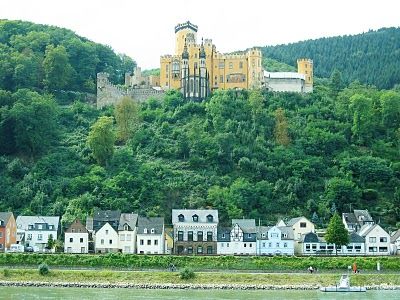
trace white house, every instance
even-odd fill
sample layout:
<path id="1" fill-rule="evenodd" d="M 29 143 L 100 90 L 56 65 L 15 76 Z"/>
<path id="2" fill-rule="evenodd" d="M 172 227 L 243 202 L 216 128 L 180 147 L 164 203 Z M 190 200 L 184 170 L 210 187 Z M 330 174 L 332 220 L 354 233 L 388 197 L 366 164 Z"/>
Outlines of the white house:
<path id="1" fill-rule="evenodd" d="M 136 253 L 136 243 L 137 225 L 138 215 L 131 213 L 121 213 L 119 223 L 118 229 L 119 241 L 119 249 L 124 253 Z"/>
<path id="2" fill-rule="evenodd" d="M 65 232 L 64 243 L 64 253 L 88 253 L 88 247 L 89 233 L 85 226 L 76 218 L 74 221 L 68 228 Z"/>
<path id="3" fill-rule="evenodd" d="M 292 219 L 288 221 L 287 226 L 291 227 L 293 231 L 293 236 L 295 241 L 299 241 L 302 237 L 303 235 L 308 233 L 311 232 L 315 232 L 315 227 L 313 223 L 306 218 L 304 217 L 298 217 L 296 218 L 292 218 Z"/>
<path id="4" fill-rule="evenodd" d="M 217 250 L 217 254 L 228 254 L 251 255 L 256 255 L 256 228 L 254 219 L 232 219 L 232 226 L 229 231 L 223 228 L 218 229 Z"/>
<path id="5" fill-rule="evenodd" d="M 377 224 L 373 225 L 369 224 L 365 224 L 367 225 L 362 226 L 358 233 L 361 236 L 365 238 L 365 242 L 366 252 L 367 255 L 390 255 L 390 236 L 381 226 Z"/>
<path id="6" fill-rule="evenodd" d="M 164 249 L 165 245 L 164 238 L 164 218 L 160 217 L 153 217 L 149 218 L 143 217 L 139 217 L 138 220 L 137 245 L 137 253 L 142 254 L 164 254 Z"/>
<path id="7" fill-rule="evenodd" d="M 343 213 L 342 216 L 342 221 L 344 224 L 346 229 L 350 232 L 355 232 L 359 231 L 362 226 L 368 224 L 372 225 L 375 223 L 374 222 L 371 216 L 368 211 L 369 210 L 354 210 L 353 213 Z"/>
<path id="8" fill-rule="evenodd" d="M 270 227 L 263 226 L 259 226 L 257 229 L 257 255 L 294 255 L 294 242 L 293 231 L 292 227 L 286 226 L 274 226 Z"/>
<path id="9" fill-rule="evenodd" d="M 119 248 L 119 238 L 118 233 L 109 223 L 105 223 L 95 234 L 95 253 L 99 253 L 118 252 Z"/>
<path id="10" fill-rule="evenodd" d="M 398 255 L 400 255 L 400 229 L 397 230 L 397 231 L 392 234 L 390 238 L 391 246 L 391 254 Z"/>
<path id="11" fill-rule="evenodd" d="M 48 240 L 50 235 L 52 236 L 53 240 L 57 240 L 58 236 L 59 222 L 59 216 L 18 216 L 16 221 L 17 225 L 17 242 L 26 246 L 31 246 L 35 252 L 44 252 L 47 246 Z M 49 250 L 54 252 L 54 249 Z"/>

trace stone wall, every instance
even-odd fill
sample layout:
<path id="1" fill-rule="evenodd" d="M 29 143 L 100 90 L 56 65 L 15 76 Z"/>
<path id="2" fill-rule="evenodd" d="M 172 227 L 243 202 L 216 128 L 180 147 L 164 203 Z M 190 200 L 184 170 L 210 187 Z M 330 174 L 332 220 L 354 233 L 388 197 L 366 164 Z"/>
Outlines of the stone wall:
<path id="1" fill-rule="evenodd" d="M 160 99 L 165 95 L 165 91 L 152 88 L 126 88 L 117 86 L 111 83 L 108 78 L 110 74 L 104 73 L 97 73 L 97 108 L 100 109 L 105 106 L 114 105 L 119 103 L 123 97 L 127 96 L 131 98 L 135 101 L 141 102 L 145 101 L 149 98 L 155 98 Z"/>

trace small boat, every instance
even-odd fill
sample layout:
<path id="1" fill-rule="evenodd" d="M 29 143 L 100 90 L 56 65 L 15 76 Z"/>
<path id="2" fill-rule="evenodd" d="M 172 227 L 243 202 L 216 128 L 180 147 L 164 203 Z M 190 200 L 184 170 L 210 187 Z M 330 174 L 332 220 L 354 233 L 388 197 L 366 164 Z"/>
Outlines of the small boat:
<path id="1" fill-rule="evenodd" d="M 345 274 L 344 273 L 341 277 L 339 284 L 339 285 L 334 286 L 322 287 L 321 286 L 320 291 L 325 292 L 366 292 L 366 288 L 365 287 L 357 286 L 352 287 L 350 286 L 350 282 L 349 275 Z"/>

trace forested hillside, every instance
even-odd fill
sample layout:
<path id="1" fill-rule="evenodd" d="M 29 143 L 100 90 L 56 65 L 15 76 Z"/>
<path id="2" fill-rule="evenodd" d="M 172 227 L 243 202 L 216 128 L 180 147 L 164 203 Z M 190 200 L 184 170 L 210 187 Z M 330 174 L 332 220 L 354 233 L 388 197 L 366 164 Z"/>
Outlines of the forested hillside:
<path id="1" fill-rule="evenodd" d="M 98 110 L 78 97 L 71 105 L 62 105 L 56 87 L 49 85 L 52 79 L 45 66 L 62 61 L 62 71 L 69 64 L 76 73 L 63 88 L 70 90 L 87 91 L 79 82 L 97 70 L 116 70 L 113 76 L 121 76 L 123 59 L 113 53 L 111 49 L 82 39 L 67 30 L 26 23 L 2 21 L 1 46 L 6 52 L 1 51 L 0 63 L 10 67 L 3 78 L 0 93 L 0 211 L 10 210 L 17 214 L 61 215 L 65 225 L 77 217 L 83 219 L 96 207 L 139 213 L 150 216 L 164 215 L 168 224 L 172 208 L 197 208 L 212 207 L 218 209 L 222 223 L 228 223 L 230 218 L 246 217 L 259 219 L 264 224 L 274 224 L 279 217 L 307 216 L 319 226 L 325 225 L 334 211 L 342 212 L 357 208 L 369 210 L 374 218 L 385 225 L 394 227 L 400 221 L 400 90 L 380 90 L 357 83 L 347 85 L 343 83 L 339 72 L 335 72 L 330 80 L 319 81 L 313 94 L 273 93 L 258 91 L 218 91 L 202 103 L 184 101 L 178 92 L 170 90 L 162 101 L 151 99 L 141 105 L 125 98 L 118 107 Z M 80 64 L 73 64 L 73 51 L 68 50 L 68 40 L 110 53 L 104 57 L 96 52 L 96 67 L 87 73 L 80 73 Z M 15 77 L 21 67 L 12 59 L 16 56 L 41 59 L 35 66 L 43 71 L 43 77 L 25 82 Z M 19 49 L 16 45 L 16 41 L 29 37 L 34 39 Z M 116 64 L 108 64 L 107 57 Z M 30 49 L 40 45 L 37 51 Z M 47 29 L 39 33 L 39 28 Z"/>
<path id="2" fill-rule="evenodd" d="M 0 89 L 12 91 L 22 88 L 28 88 L 38 90 L 46 90 L 52 92 L 69 91 L 94 93 L 96 85 L 95 81 L 97 72 L 108 72 L 115 83 L 123 83 L 125 72 L 132 71 L 135 62 L 126 55 L 116 55 L 109 46 L 97 44 L 77 35 L 70 30 L 51 26 L 35 24 L 28 22 L 4 20 L 0 20 Z"/>
<path id="3" fill-rule="evenodd" d="M 379 88 L 391 88 L 400 83 L 400 28 L 385 28 L 375 31 L 371 31 L 356 35 L 325 38 L 304 41 L 286 45 L 268 46 L 262 48 L 264 56 L 295 66 L 297 58 L 306 57 L 313 59 L 314 63 L 314 72 L 316 76 L 325 78 L 330 76 L 332 72 L 336 69 L 342 73 L 344 81 L 348 83 L 358 80 L 363 83 L 375 85 Z"/>

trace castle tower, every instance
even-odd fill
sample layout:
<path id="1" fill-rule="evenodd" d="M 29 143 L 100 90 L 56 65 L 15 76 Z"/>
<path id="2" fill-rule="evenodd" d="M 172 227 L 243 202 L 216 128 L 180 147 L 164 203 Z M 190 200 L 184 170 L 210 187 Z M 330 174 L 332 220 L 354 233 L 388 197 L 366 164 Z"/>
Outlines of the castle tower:
<path id="1" fill-rule="evenodd" d="M 181 67 L 181 91 L 183 95 L 184 100 L 185 99 L 189 97 L 189 54 L 186 43 L 186 39 L 184 42 L 184 46 L 182 54 Z"/>
<path id="2" fill-rule="evenodd" d="M 198 98 L 200 99 L 204 99 L 208 94 L 208 81 L 207 77 L 206 58 L 206 54 L 204 46 L 203 41 L 202 42 L 199 53 L 199 65 L 200 63 L 199 72 L 199 93 Z"/>
<path id="3" fill-rule="evenodd" d="M 298 73 L 303 74 L 304 74 L 305 78 L 305 92 L 312 92 L 313 90 L 313 60 L 306 58 L 302 58 L 297 60 L 298 69 Z"/>
<path id="4" fill-rule="evenodd" d="M 183 50 L 185 43 L 192 44 L 196 44 L 198 26 L 194 25 L 188 21 L 186 23 L 178 24 L 175 28 L 175 55 L 180 55 L 183 51 Z"/>
<path id="5" fill-rule="evenodd" d="M 248 84 L 247 88 L 260 88 L 262 84 L 263 80 L 262 56 L 261 50 L 257 48 L 253 48 L 247 51 L 248 67 Z"/>

